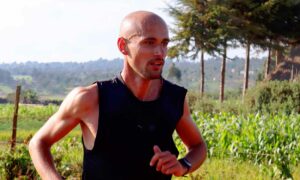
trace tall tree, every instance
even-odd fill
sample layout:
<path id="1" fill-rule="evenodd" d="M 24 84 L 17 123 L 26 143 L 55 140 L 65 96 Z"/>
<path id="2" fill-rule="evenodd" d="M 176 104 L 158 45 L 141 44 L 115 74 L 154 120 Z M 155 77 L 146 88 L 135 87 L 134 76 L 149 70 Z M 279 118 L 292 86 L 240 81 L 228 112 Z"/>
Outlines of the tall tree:
<path id="1" fill-rule="evenodd" d="M 266 46 L 266 42 L 268 31 L 263 24 L 255 22 L 254 20 L 258 14 L 257 11 L 260 6 L 260 2 L 252 0 L 247 0 L 243 1 L 237 0 L 227 0 L 223 1 L 218 1 L 218 5 L 225 6 L 229 10 L 231 22 L 230 25 L 238 29 L 238 31 L 235 31 L 234 37 L 241 45 L 245 47 L 246 53 L 244 69 L 243 98 L 248 88 L 249 75 L 250 55 L 251 45 L 256 45 L 264 47 Z"/>
<path id="2" fill-rule="evenodd" d="M 219 98 L 220 102 L 223 102 L 224 98 L 225 81 L 226 67 L 227 52 L 227 48 L 231 46 L 234 46 L 235 42 L 235 35 L 237 30 L 236 27 L 231 25 L 232 24 L 231 19 L 232 21 L 231 14 L 232 14 L 229 9 L 225 6 L 216 1 L 209 1 L 208 7 L 203 19 L 205 26 L 209 32 L 213 33 L 212 38 L 214 40 L 210 40 L 215 43 L 217 48 L 214 48 L 217 54 L 221 55 L 222 57 L 222 61 L 220 75 L 220 93 Z"/>
<path id="3" fill-rule="evenodd" d="M 211 38 L 212 32 L 208 31 L 202 19 L 204 14 L 207 7 L 207 0 L 177 0 L 177 5 L 169 5 L 168 12 L 175 20 L 175 27 L 171 29 L 174 35 L 172 39 L 173 45 L 169 50 L 168 54 L 170 58 L 179 57 L 186 57 L 194 59 L 198 57 L 199 53 L 201 53 L 200 60 L 200 92 L 202 96 L 204 92 L 205 77 L 204 58 L 204 52 L 211 53 L 213 52 L 215 46 Z"/>

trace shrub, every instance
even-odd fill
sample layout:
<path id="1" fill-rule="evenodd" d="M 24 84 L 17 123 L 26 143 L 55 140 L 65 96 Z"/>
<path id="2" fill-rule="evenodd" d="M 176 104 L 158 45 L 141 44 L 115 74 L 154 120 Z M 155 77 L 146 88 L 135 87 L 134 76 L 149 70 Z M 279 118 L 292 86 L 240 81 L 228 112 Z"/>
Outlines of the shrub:
<path id="1" fill-rule="evenodd" d="M 65 179 L 77 179 L 81 176 L 82 170 L 82 147 L 80 137 L 76 136 L 71 137 L 67 137 L 62 140 L 52 147 L 51 150 L 53 156 L 53 160 L 56 168 L 60 175 Z M 10 180 L 18 178 L 19 179 L 40 179 L 36 171 L 29 154 L 28 148 L 26 144 L 18 144 L 16 147 L 14 152 L 6 151 L 0 151 L 0 179 L 5 179 Z"/>
<path id="2" fill-rule="evenodd" d="M 5 178 L 6 179 L 10 180 L 15 178 L 19 178 L 23 177 L 25 179 L 36 179 L 37 172 L 36 171 L 31 161 L 27 146 L 24 144 L 16 147 L 15 151 L 12 152 L 8 151 L 2 151 L 0 155 L 0 165 L 1 173 Z"/>
<path id="3" fill-rule="evenodd" d="M 188 94 L 189 106 L 191 110 L 191 112 L 214 113 L 224 112 L 228 112 L 236 114 L 244 114 L 250 112 L 249 108 L 243 105 L 242 100 L 242 99 L 239 94 L 233 94 L 233 92 L 229 93 L 229 97 L 222 103 L 217 99 L 214 98 L 210 95 L 205 95 L 201 97 L 199 93 L 193 92 L 189 92 Z"/>
<path id="4" fill-rule="evenodd" d="M 286 81 L 271 81 L 269 82 L 264 82 L 260 83 L 255 87 L 249 90 L 246 95 L 245 100 L 246 104 L 244 104 L 253 110 L 251 111 L 258 112 L 264 112 L 273 114 L 274 113 L 282 112 L 288 114 L 295 112 L 300 113 L 300 83 L 293 83 Z"/>
<path id="5" fill-rule="evenodd" d="M 209 98 L 206 96 L 201 97 L 199 93 L 193 92 L 189 92 L 188 95 L 188 100 L 191 113 L 192 112 L 196 111 L 205 112 L 209 113 L 217 111 L 216 110 L 216 105 L 215 101 L 211 98 Z"/>

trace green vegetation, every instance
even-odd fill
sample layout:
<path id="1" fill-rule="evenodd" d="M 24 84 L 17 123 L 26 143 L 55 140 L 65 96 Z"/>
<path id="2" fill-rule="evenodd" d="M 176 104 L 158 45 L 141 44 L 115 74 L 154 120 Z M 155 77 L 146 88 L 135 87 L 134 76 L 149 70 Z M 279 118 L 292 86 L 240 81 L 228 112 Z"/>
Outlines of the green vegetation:
<path id="1" fill-rule="evenodd" d="M 201 130 L 208 147 L 208 159 L 198 171 L 190 175 L 190 179 L 300 179 L 300 85 L 299 76 L 291 82 L 269 82 L 263 81 L 279 61 L 289 46 L 299 45 L 299 2 L 290 0 L 286 1 L 243 1 L 237 0 L 213 1 L 176 0 L 174 6 L 169 6 L 168 12 L 175 18 L 174 36 L 172 40 L 174 45 L 169 52 L 169 57 L 188 60 L 195 59 L 201 54 L 200 62 L 180 61 L 176 62 L 166 61 L 165 68 L 169 71 L 164 71 L 163 76 L 191 90 L 188 95 L 193 119 Z M 22 87 L 21 99 L 26 103 L 43 102 L 38 98 L 63 97 L 75 86 L 84 86 L 99 80 L 106 80 L 114 77 L 121 71 L 122 61 L 118 59 L 111 61 L 101 60 L 84 63 L 40 63 L 30 62 L 19 64 L 0 64 L 0 98 L 5 97 L 8 102 L 14 102 L 14 88 L 19 83 Z M 19 111 L 17 137 L 18 144 L 13 154 L 9 150 L 9 144 L 11 133 L 11 120 L 13 116 L 13 105 L 0 105 L 0 179 L 35 179 L 37 175 L 28 153 L 27 144 L 32 136 L 59 107 L 53 105 L 43 106 L 21 105 Z M 66 179 L 79 179 L 82 171 L 82 148 L 80 131 L 78 126 L 69 135 L 53 146 L 54 161 L 58 170 Z M 228 59 L 226 52 L 228 47 L 244 46 L 246 54 L 245 59 L 239 58 Z M 270 51 L 264 68 L 264 58 L 260 59 L 251 58 L 250 66 L 250 47 L 254 47 Z M 175 133 L 174 137 L 181 156 L 185 154 L 185 149 Z M 223 56 L 210 58 L 204 62 L 204 53 Z M 276 63 L 272 61 L 271 54 L 276 54 Z M 60 104 L 58 99 L 48 103 L 56 102 Z M 201 97 L 197 94 L 200 88 Z"/>
<path id="2" fill-rule="evenodd" d="M 9 93 L 14 93 L 16 84 L 22 85 L 22 92 L 29 90 L 36 92 L 40 100 L 63 98 L 73 88 L 77 86 L 84 86 L 99 80 L 109 79 L 114 77 L 121 71 L 122 61 L 118 59 L 109 61 L 104 59 L 96 61 L 92 61 L 84 63 L 39 63 L 29 62 L 22 64 L 0 64 L 0 69 L 5 70 L 6 76 L 9 77 L 6 81 L 0 79 L 0 97 L 6 98 Z M 183 61 L 178 61 L 174 62 L 175 65 L 172 71 L 172 61 L 167 58 L 164 69 L 165 69 L 163 76 L 169 80 L 173 81 L 191 90 L 199 91 L 200 68 L 199 70 L 200 62 Z M 215 57 L 205 60 L 205 82 L 205 92 L 219 92 L 219 67 L 221 63 L 221 58 Z M 243 82 L 243 74 L 240 73 L 244 69 L 243 65 L 244 59 L 236 57 L 227 62 L 228 71 L 226 75 L 226 81 L 225 92 L 227 88 L 232 88 L 237 89 L 241 87 Z M 262 66 L 264 62 L 264 58 L 257 59 L 253 58 L 251 63 L 250 70 L 254 73 L 250 75 L 250 81 L 253 85 L 258 72 L 262 71 Z M 17 78 L 13 79 L 13 77 L 23 77 L 21 78 Z M 33 79 L 30 83 L 29 79 Z"/>
<path id="3" fill-rule="evenodd" d="M 258 112 L 266 114 L 276 114 L 280 112 L 285 114 L 298 113 L 300 112 L 300 82 L 276 81 L 272 81 L 268 82 L 260 82 L 254 87 L 248 90 L 244 99 L 244 103 L 242 100 L 240 89 L 236 89 L 235 91 L 228 91 L 225 93 L 227 98 L 223 103 L 220 103 L 216 94 L 205 93 L 207 94 L 201 98 L 197 92 L 192 91 L 188 94 L 191 111 L 196 111 L 208 113 L 231 112 L 231 113 L 248 115 L 246 114 L 250 113 L 254 113 Z"/>
<path id="4" fill-rule="evenodd" d="M 13 91 L 13 89 L 7 86 L 3 85 L 0 84 L 0 92 L 2 92 L 4 94 L 8 94 L 8 93 Z"/>
<path id="5" fill-rule="evenodd" d="M 264 82 L 260 83 L 254 88 L 249 91 L 246 99 L 248 107 L 252 108 L 255 112 L 263 112 L 272 114 L 276 114 L 279 111 L 283 112 L 287 114 L 296 113 L 300 113 L 300 83 L 298 82 L 291 83 L 287 81 L 279 82 L 281 81 L 272 81 L 270 82 Z"/>
<path id="6" fill-rule="evenodd" d="M 32 77 L 28 75 L 14 75 L 13 78 L 14 80 L 19 81 L 27 81 L 25 82 L 29 84 L 32 83 Z"/>
<path id="7" fill-rule="evenodd" d="M 239 101 L 227 100 L 224 103 L 233 107 L 221 107 L 216 104 L 210 105 L 217 101 L 209 97 L 205 97 L 201 102 L 206 111 L 202 112 L 197 109 L 193 109 L 193 118 L 200 129 L 208 147 L 208 158 L 201 168 L 196 172 L 190 175 L 189 179 L 281 179 L 292 177 L 296 179 L 300 177 L 299 167 L 300 155 L 300 146 L 298 142 L 300 135 L 300 115 L 295 113 L 288 114 L 279 110 L 277 114 L 259 113 L 241 113 L 237 110 L 232 111 L 228 110 L 244 105 Z M 8 143 L 11 135 L 11 126 L 10 122 L 13 111 L 13 105 L 0 105 L 0 117 L 10 117 L 1 119 L 0 128 L 0 140 L 2 143 L 0 153 L 0 179 L 10 178 L 11 176 L 29 178 L 37 175 L 31 163 L 26 145 L 33 134 L 47 119 L 47 118 L 57 110 L 58 106 L 34 106 L 20 105 L 18 128 L 17 134 L 18 140 L 17 149 L 13 155 L 8 151 L 9 147 Z M 78 127 L 52 148 L 57 169 L 65 177 L 69 179 L 75 178 L 80 178 L 82 167 L 82 154 L 81 133 Z M 185 152 L 185 149 L 178 138 L 175 133 L 174 137 L 179 150 L 182 156 Z M 195 100 L 189 102 L 195 104 L 200 103 L 196 94 L 194 94 Z M 175 179 L 185 179 L 183 178 L 174 178 Z"/>
<path id="8" fill-rule="evenodd" d="M 208 158 L 201 168 L 196 172 L 190 175 L 189 179 L 284 179 L 289 178 L 300 179 L 300 143 L 299 145 L 300 131 L 299 97 L 300 88 L 299 83 L 281 82 L 264 82 L 249 90 L 245 99 L 244 104 L 240 99 L 240 90 L 231 93 L 227 92 L 227 98 L 223 103 L 219 103 L 217 95 L 210 94 L 200 97 L 198 93 L 192 92 L 188 93 L 190 106 L 192 113 L 192 117 L 200 129 L 208 147 Z M 52 114 L 58 110 L 58 106 L 52 105 L 45 106 L 35 105 L 20 105 L 17 135 L 17 147 L 14 154 L 9 152 L 9 143 L 11 136 L 11 124 L 14 107 L 10 104 L 0 105 L 0 174 L 0 179 L 15 177 L 24 178 L 31 178 L 37 176 L 28 153 L 27 144 L 32 136 Z M 53 146 L 52 150 L 57 169 L 63 176 L 69 179 L 80 178 L 82 170 L 82 154 L 81 133 L 78 126 L 72 132 L 59 142 Z M 174 138 L 181 156 L 185 155 L 185 149 L 175 132 Z M 174 179 L 183 179 L 179 178 L 174 177 Z"/>
<path id="9" fill-rule="evenodd" d="M 21 145 L 17 147 L 17 148 L 13 153 L 8 150 L 8 148 L 4 147 L 0 152 L 0 178 L 3 179 L 7 179 L 9 180 L 14 179 L 18 177 L 20 179 L 34 179 L 37 175 L 35 174 L 37 174 L 33 165 L 27 149 L 28 149 L 25 145 Z"/>
<path id="10" fill-rule="evenodd" d="M 234 158 L 238 160 L 248 161 L 252 161 L 252 163 L 265 166 L 271 177 L 277 176 L 286 178 L 291 176 L 293 168 L 299 165 L 300 157 L 300 145 L 298 142 L 300 135 L 300 114 L 285 115 L 284 112 L 274 116 L 270 115 L 254 114 L 250 114 L 246 116 L 240 115 L 235 115 L 230 113 L 208 114 L 203 114 L 199 113 L 194 115 L 194 119 L 200 128 L 208 147 L 208 152 L 210 157 L 215 157 L 220 159 L 229 158 Z"/>

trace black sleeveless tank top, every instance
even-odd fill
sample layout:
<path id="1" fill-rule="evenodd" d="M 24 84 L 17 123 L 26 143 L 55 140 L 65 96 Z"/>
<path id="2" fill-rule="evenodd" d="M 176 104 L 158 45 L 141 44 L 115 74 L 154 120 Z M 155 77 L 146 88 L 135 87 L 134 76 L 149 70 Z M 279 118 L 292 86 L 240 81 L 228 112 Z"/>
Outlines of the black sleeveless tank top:
<path id="1" fill-rule="evenodd" d="M 157 172 L 155 168 L 149 165 L 151 159 L 154 154 L 153 149 L 153 145 L 158 145 L 162 151 L 169 151 L 178 157 L 178 151 L 173 141 L 172 135 L 176 127 L 176 125 L 183 113 L 183 108 L 184 100 L 187 90 L 163 79 L 163 85 L 159 97 L 153 101 L 141 101 L 135 97 L 119 77 L 109 81 L 97 82 L 99 91 L 99 116 L 98 129 L 93 149 L 89 150 L 84 147 L 84 154 L 82 179 L 94 180 L 170 180 L 171 176 Z"/>

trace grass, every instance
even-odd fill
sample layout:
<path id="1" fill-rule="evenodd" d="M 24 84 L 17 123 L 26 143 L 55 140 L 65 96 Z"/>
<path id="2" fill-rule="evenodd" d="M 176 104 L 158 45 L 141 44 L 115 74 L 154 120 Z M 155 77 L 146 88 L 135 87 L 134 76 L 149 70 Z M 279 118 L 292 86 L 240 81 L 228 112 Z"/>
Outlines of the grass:
<path id="1" fill-rule="evenodd" d="M 250 162 L 240 161 L 228 158 L 221 159 L 215 158 L 208 158 L 204 163 L 198 170 L 191 174 L 186 177 L 173 177 L 172 180 L 207 180 L 220 180 L 230 180 L 235 179 L 242 180 L 246 180 L 250 179 L 257 180 L 273 179 L 263 167 L 254 164 Z M 56 166 L 64 176 L 68 177 L 68 179 L 80 179 L 81 173 L 82 172 L 81 167 L 83 155 L 82 149 L 81 138 L 81 133 L 79 129 L 73 131 L 68 135 L 52 147 L 51 151 L 54 155 L 54 158 L 57 163 Z M 294 169 L 293 176 L 295 180 L 300 180 L 300 167 L 295 167 Z M 22 131 L 19 136 L 24 138 L 33 132 L 26 131 Z M 1 147 L 1 151 L 7 150 L 10 146 L 6 145 Z M 4 135 L 1 132 L 0 136 Z"/>
<path id="2" fill-rule="evenodd" d="M 190 180 L 251 180 L 268 180 L 275 179 L 277 178 L 272 178 L 264 168 L 253 164 L 254 163 L 238 161 L 231 159 L 222 159 L 210 158 L 212 159 L 207 159 L 201 167 L 187 177 L 173 177 L 172 180 L 185 180 L 183 179 Z M 294 180 L 300 180 L 300 167 L 295 167 L 295 170 L 293 174 Z"/>
<path id="3" fill-rule="evenodd" d="M 249 158 L 244 158 L 245 160 L 230 159 L 232 158 L 226 156 L 222 157 L 215 157 L 207 159 L 201 168 L 187 177 L 174 177 L 173 180 L 190 179 L 252 179 L 275 179 L 270 172 L 270 168 L 254 164 Z M 81 131 L 78 125 L 74 130 L 69 133 L 66 137 L 53 146 L 51 150 L 57 163 L 57 167 L 64 177 L 80 179 L 83 154 L 83 152 L 81 141 Z M 47 118 L 57 110 L 57 106 L 50 106 L 46 107 L 38 106 L 29 106 L 21 105 L 19 111 L 20 114 L 18 123 L 17 136 L 17 142 L 27 142 L 34 133 L 45 123 Z M 0 153 L 9 149 L 9 142 L 11 138 L 11 122 L 13 110 L 13 106 L 4 105 L 4 106 L 0 105 L 0 143 Z M 216 121 L 216 119 L 225 119 L 227 124 L 217 123 L 213 129 L 213 133 L 212 137 L 217 137 L 218 131 L 218 127 L 220 127 L 222 132 L 226 132 L 229 129 L 236 126 L 229 126 L 231 121 L 240 119 L 242 117 L 222 116 L 219 118 L 216 116 L 199 118 L 197 122 L 208 121 L 211 126 L 212 120 Z M 283 119 L 278 122 L 290 122 L 289 125 L 294 127 L 291 131 L 287 131 L 287 135 L 291 135 L 297 126 L 297 119 L 300 116 L 294 117 L 277 116 L 273 118 L 271 118 L 273 123 L 277 119 Z M 300 168 L 298 164 L 298 167 L 293 167 L 292 171 L 294 180 L 300 180 Z M 209 146 L 221 142 L 222 138 L 218 138 L 214 141 L 210 142 L 209 136 L 204 136 Z M 205 126 L 204 132 L 209 130 L 210 126 Z M 226 137 L 230 138 L 228 142 L 232 142 L 230 133 Z M 248 138 L 248 140 L 238 142 L 250 143 Z M 264 125 L 268 125 L 268 121 L 264 120 Z M 247 116 L 252 121 L 256 120 L 254 117 L 251 118 Z M 281 129 L 286 126 L 280 125 Z M 259 124 L 256 121 L 252 123 Z M 250 127 L 248 125 L 243 128 Z M 277 128 L 271 128 L 274 130 Z"/>
<path id="4" fill-rule="evenodd" d="M 268 179 L 270 178 L 267 173 L 263 172 L 259 167 L 247 162 L 240 162 L 235 160 L 229 159 L 207 159 L 203 166 L 191 175 L 191 179 L 229 179 L 240 179 Z"/>

